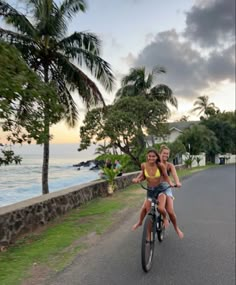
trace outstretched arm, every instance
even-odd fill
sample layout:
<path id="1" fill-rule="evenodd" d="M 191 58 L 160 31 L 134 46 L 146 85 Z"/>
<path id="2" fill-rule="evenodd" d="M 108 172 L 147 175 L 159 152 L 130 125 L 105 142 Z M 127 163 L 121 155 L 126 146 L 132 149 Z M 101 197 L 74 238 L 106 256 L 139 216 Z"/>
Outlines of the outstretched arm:
<path id="1" fill-rule="evenodd" d="M 134 183 L 138 183 L 145 180 L 146 179 L 144 173 L 144 166 L 142 163 L 141 167 L 141 171 L 136 178 L 133 178 L 132 181 Z"/>
<path id="2" fill-rule="evenodd" d="M 178 174 L 177 174 L 175 166 L 171 163 L 169 163 L 171 172 L 171 176 L 172 175 L 174 180 L 177 187 L 181 187 L 182 185 L 179 180 Z"/>

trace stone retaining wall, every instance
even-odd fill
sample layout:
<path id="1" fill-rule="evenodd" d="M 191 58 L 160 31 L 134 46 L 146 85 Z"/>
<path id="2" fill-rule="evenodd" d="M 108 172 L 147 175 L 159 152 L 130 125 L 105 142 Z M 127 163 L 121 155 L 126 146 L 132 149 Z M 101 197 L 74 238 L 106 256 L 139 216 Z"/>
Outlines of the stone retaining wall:
<path id="1" fill-rule="evenodd" d="M 108 194 L 108 183 L 105 181 L 97 181 L 72 187 L 59 191 L 44 195 L 8 206 L 0 207 L 0 245 L 8 245 L 16 240 L 20 235 L 31 232 L 42 225 L 46 225 L 50 221 L 85 203 L 97 197 L 106 197 Z M 132 178 L 136 176 L 137 172 L 125 174 L 121 177 L 116 178 L 117 191 L 124 188 L 131 184 Z"/>

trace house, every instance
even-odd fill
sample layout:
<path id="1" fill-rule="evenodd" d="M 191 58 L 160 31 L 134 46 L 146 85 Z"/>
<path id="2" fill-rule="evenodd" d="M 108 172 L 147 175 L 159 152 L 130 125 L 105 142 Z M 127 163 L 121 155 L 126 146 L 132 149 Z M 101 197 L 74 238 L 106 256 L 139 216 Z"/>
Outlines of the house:
<path id="1" fill-rule="evenodd" d="M 174 122 L 168 123 L 169 130 L 169 134 L 166 135 L 162 137 L 148 136 L 147 135 L 145 139 L 147 147 L 153 146 L 155 144 L 159 144 L 165 142 L 169 142 L 171 143 L 175 141 L 178 137 L 178 136 L 182 134 L 185 129 L 189 128 L 194 125 L 199 124 L 199 121 L 183 121 L 179 122 Z"/>

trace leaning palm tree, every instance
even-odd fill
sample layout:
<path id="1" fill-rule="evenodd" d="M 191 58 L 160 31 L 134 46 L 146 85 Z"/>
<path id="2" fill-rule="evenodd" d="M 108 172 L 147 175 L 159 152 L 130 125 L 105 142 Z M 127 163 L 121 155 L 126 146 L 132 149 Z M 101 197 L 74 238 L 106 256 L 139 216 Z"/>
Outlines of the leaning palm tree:
<path id="1" fill-rule="evenodd" d="M 39 74 L 45 83 L 52 82 L 57 90 L 58 100 L 64 110 L 63 117 L 70 126 L 75 126 L 78 116 L 78 112 L 77 107 L 70 91 L 77 91 L 79 95 L 88 107 L 93 104 L 104 103 L 102 95 L 95 83 L 87 75 L 81 68 L 85 68 L 88 71 L 102 84 L 105 89 L 111 91 L 114 79 L 109 64 L 100 57 L 100 41 L 96 35 L 86 32 L 75 32 L 68 36 L 67 33 L 68 23 L 77 13 L 86 11 L 86 0 L 63 0 L 61 4 L 52 0 L 25 0 L 26 7 L 29 12 L 27 16 L 17 10 L 6 2 L 0 0 L 0 15 L 6 20 L 7 24 L 13 26 L 13 30 L 4 29 L 0 28 L 0 36 L 3 40 L 16 46 L 29 66 Z M 45 133 L 43 162 L 42 173 L 42 188 L 43 194 L 49 193 L 48 184 L 49 144 L 50 137 L 49 120 L 47 116 L 47 103 L 44 112 L 44 129 Z"/>
<path id="2" fill-rule="evenodd" d="M 216 109 L 218 109 L 215 105 L 214 103 L 209 103 L 209 97 L 207 96 L 199 96 L 195 102 L 194 101 L 194 106 L 196 106 L 197 107 L 193 108 L 192 112 L 198 112 L 198 116 L 199 115 L 203 113 L 206 114 L 210 107 L 210 109 L 218 110 Z"/>
<path id="3" fill-rule="evenodd" d="M 148 99 L 152 101 L 156 100 L 165 104 L 168 103 L 177 108 L 178 105 L 177 100 L 173 95 L 172 91 L 167 85 L 161 84 L 155 85 L 153 86 L 156 75 L 162 73 L 166 72 L 164 68 L 155 66 L 152 71 L 152 72 L 147 74 L 145 67 L 140 67 L 131 69 L 129 74 L 123 77 L 121 84 L 121 88 L 117 91 L 116 96 L 116 101 L 123 97 L 130 96 L 137 96 L 144 95 Z"/>

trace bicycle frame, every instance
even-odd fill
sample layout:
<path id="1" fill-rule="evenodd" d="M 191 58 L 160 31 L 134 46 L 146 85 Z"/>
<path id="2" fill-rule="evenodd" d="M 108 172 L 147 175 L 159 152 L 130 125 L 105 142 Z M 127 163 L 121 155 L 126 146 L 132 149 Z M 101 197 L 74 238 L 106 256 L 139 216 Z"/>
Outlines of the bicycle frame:
<path id="1" fill-rule="evenodd" d="M 170 185 L 163 190 L 158 193 L 154 196 L 155 195 L 152 195 L 151 202 L 151 208 L 147 215 L 151 215 L 153 220 L 153 225 L 154 241 L 155 243 L 156 237 L 156 233 L 160 232 L 162 231 L 161 226 L 161 221 L 162 217 L 161 214 L 158 209 L 158 198 L 159 194 L 163 193 L 164 192 L 168 189 L 172 187 Z M 145 187 L 142 183 L 140 183 L 141 187 L 147 191 L 153 192 L 147 187 Z M 159 241 L 161 241 L 160 238 Z M 156 226 L 156 230 L 155 228 Z"/>
<path id="2" fill-rule="evenodd" d="M 157 235 L 159 242 L 162 242 L 164 238 L 164 230 L 165 232 L 164 222 L 161 214 L 158 209 L 158 198 L 159 194 L 160 194 L 172 186 L 167 187 L 161 191 L 154 195 L 152 189 L 146 187 L 141 183 L 140 182 L 141 187 L 146 190 L 151 192 L 152 193 L 151 198 L 151 208 L 146 217 L 143 229 L 141 252 L 142 267 L 145 272 L 147 272 L 151 269 L 154 252 L 155 243 Z"/>

